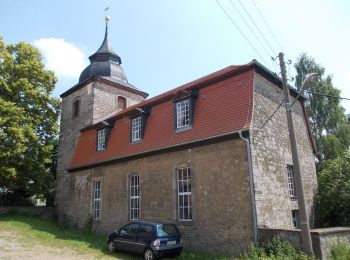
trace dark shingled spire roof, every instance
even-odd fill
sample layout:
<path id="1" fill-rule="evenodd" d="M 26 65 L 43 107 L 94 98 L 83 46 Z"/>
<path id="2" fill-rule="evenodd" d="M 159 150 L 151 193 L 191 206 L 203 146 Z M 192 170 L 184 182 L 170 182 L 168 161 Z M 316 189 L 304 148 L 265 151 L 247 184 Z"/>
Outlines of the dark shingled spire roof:
<path id="1" fill-rule="evenodd" d="M 104 39 L 103 42 L 98 50 L 94 54 L 89 57 L 90 61 L 90 62 L 101 61 L 107 61 L 109 60 L 114 62 L 118 64 L 119 65 L 121 65 L 121 59 L 113 50 L 109 42 L 108 35 L 108 22 L 106 22 L 106 26 Z"/>
<path id="2" fill-rule="evenodd" d="M 138 90 L 137 88 L 129 84 L 125 73 L 121 65 L 122 62 L 120 56 L 115 53 L 111 47 L 108 38 L 108 16 L 106 19 L 106 26 L 104 39 L 99 49 L 93 54 L 89 57 L 90 61 L 90 65 L 85 68 L 81 74 L 79 79 L 79 83 L 81 83 L 88 79 L 92 77 L 97 76 L 104 78 L 122 85 L 133 89 Z"/>

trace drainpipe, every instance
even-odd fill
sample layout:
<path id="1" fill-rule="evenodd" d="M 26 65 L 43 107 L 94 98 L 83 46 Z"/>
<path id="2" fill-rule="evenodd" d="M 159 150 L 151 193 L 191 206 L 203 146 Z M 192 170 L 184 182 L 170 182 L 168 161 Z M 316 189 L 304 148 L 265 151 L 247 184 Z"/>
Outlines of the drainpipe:
<path id="1" fill-rule="evenodd" d="M 258 239 L 257 220 L 256 206 L 255 199 L 255 194 L 254 179 L 252 167 L 251 142 L 248 138 L 243 137 L 242 132 L 243 131 L 239 131 L 239 135 L 242 140 L 246 142 L 247 149 L 248 165 L 248 169 L 250 186 L 252 214 L 253 223 L 254 243 L 258 244 Z"/>

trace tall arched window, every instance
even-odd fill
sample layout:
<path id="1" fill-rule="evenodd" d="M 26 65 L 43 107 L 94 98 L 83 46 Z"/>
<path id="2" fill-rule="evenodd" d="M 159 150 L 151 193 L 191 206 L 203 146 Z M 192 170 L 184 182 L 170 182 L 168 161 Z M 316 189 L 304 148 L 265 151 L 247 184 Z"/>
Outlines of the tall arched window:
<path id="1" fill-rule="evenodd" d="M 118 109 L 122 109 L 126 108 L 126 98 L 122 97 L 123 96 L 118 96 L 117 103 L 117 105 Z"/>

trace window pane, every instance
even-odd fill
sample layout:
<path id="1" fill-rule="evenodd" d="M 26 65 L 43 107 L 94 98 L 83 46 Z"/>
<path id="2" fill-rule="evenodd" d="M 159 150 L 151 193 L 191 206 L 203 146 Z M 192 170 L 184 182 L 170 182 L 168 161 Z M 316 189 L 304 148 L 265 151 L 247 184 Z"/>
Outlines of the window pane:
<path id="1" fill-rule="evenodd" d="M 177 124 L 177 128 L 179 128 L 187 126 L 190 124 L 190 120 L 189 114 L 190 116 L 189 105 L 189 100 L 185 100 L 176 103 L 176 112 Z"/>
<path id="2" fill-rule="evenodd" d="M 130 220 L 138 220 L 139 218 L 139 201 L 140 197 L 139 192 L 139 176 L 130 176 L 129 184 L 131 185 L 129 186 L 130 192 L 130 196 L 129 203 L 130 207 L 129 216 Z"/>
<path id="3" fill-rule="evenodd" d="M 179 220 L 192 220 L 192 211 L 191 190 L 191 175 L 190 168 L 181 168 L 177 170 L 178 174 L 178 208 Z"/>
<path id="4" fill-rule="evenodd" d="M 105 147 L 105 143 L 106 129 L 102 129 L 97 131 L 97 150 L 103 150 Z"/>
<path id="5" fill-rule="evenodd" d="M 132 141 L 136 141 L 141 139 L 141 117 L 137 117 L 137 118 L 132 119 Z"/>
<path id="6" fill-rule="evenodd" d="M 100 218 L 101 204 L 101 181 L 97 180 L 94 180 L 93 183 L 93 215 L 94 219 L 98 219 Z"/>

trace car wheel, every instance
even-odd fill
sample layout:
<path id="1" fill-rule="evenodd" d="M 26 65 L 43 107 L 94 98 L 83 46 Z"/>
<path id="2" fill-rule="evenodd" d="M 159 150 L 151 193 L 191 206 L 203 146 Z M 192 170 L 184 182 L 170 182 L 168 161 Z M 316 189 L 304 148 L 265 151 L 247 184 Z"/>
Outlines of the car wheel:
<path id="1" fill-rule="evenodd" d="M 111 252 L 115 252 L 116 250 L 116 248 L 113 241 L 110 241 L 108 244 L 108 251 Z"/>
<path id="2" fill-rule="evenodd" d="M 155 254 L 154 253 L 151 249 L 146 249 L 144 252 L 144 259 L 147 260 L 153 260 L 157 259 Z"/>

